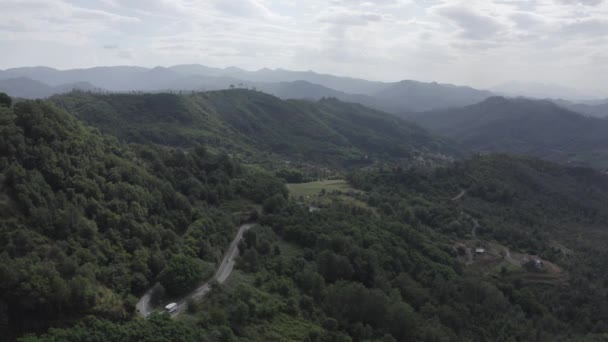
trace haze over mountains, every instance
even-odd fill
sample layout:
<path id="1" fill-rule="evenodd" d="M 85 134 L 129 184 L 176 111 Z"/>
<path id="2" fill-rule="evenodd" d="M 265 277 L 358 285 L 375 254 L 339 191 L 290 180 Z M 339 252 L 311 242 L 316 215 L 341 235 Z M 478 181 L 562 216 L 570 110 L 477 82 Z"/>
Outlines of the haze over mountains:
<path id="1" fill-rule="evenodd" d="M 556 99 L 567 99 L 572 101 L 581 102 L 589 101 L 597 99 L 600 96 L 596 94 L 590 94 L 571 87 L 535 82 L 530 82 L 512 81 L 492 87 L 490 90 L 498 94 L 501 94 L 509 96 L 516 96 L 531 97 L 545 99 L 549 98 Z"/>
<path id="2" fill-rule="evenodd" d="M 203 91 L 227 89 L 232 86 L 242 88 L 254 88 L 284 99 L 309 99 L 316 100 L 326 97 L 334 97 L 343 101 L 359 103 L 375 109 L 397 114 L 460 107 L 475 104 L 497 94 L 512 94 L 539 97 L 568 98 L 568 92 L 559 87 L 545 87 L 543 91 L 530 91 L 522 86 L 523 92 L 514 92 L 514 83 L 508 87 L 496 88 L 497 93 L 464 86 L 458 86 L 433 82 L 429 83 L 407 80 L 396 82 L 381 82 L 316 73 L 311 71 L 292 71 L 281 69 L 261 69 L 257 71 L 249 71 L 234 67 L 224 68 L 214 68 L 201 65 L 178 65 L 167 68 L 163 67 L 147 68 L 131 66 L 97 67 L 85 69 L 60 70 L 44 67 L 17 68 L 0 71 L 0 90 L 12 96 L 26 98 L 46 97 L 75 89 L 120 92 L 141 91 L 145 92 L 174 91 Z M 585 114 L 593 116 L 606 116 L 606 108 L 593 103 L 587 103 L 579 110 Z M 577 106 L 578 104 L 561 101 L 560 105 Z"/>
<path id="3" fill-rule="evenodd" d="M 455 140 L 467 148 L 479 152 L 503 152 L 526 155 L 531 155 L 555 161 L 588 165 L 599 167 L 608 167 L 608 120 L 585 116 L 557 105 L 551 101 L 526 99 L 522 98 L 512 99 L 501 97 L 492 97 L 482 102 L 469 106 L 416 114 L 407 117 L 411 120 L 436 133 Z"/>

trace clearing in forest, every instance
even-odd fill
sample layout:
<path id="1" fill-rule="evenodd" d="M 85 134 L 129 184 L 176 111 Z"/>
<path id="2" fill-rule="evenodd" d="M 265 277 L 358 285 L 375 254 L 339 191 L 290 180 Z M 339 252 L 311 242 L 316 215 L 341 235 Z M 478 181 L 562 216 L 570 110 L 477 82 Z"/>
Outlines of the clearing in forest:
<path id="1" fill-rule="evenodd" d="M 291 196 L 294 197 L 304 196 L 304 197 L 308 196 L 312 197 L 321 194 L 323 189 L 327 194 L 333 191 L 348 192 L 359 192 L 359 191 L 351 187 L 346 180 L 337 179 L 339 180 L 327 180 L 304 183 L 295 184 L 295 183 L 287 185 L 289 191 Z"/>

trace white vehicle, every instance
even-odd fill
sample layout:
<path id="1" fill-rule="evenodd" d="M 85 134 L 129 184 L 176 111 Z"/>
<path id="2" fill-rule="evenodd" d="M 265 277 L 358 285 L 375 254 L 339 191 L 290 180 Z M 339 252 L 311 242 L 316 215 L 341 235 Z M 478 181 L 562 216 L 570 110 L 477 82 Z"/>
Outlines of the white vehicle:
<path id="1" fill-rule="evenodd" d="M 172 313 L 176 311 L 178 307 L 177 303 L 173 302 L 165 306 L 165 310 L 169 313 Z"/>

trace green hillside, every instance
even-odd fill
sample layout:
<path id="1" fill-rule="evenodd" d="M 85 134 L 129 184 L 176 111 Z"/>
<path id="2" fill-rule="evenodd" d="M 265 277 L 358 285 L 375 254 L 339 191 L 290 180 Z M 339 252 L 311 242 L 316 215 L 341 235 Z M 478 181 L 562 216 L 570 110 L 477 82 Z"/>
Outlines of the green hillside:
<path id="1" fill-rule="evenodd" d="M 397 139 L 402 121 L 372 119 L 367 109 L 333 100 L 314 102 L 282 100 L 241 90 L 184 95 L 95 95 L 75 93 L 48 101 L 28 101 L 0 109 L 2 158 L 0 162 L 0 327 L 4 336 L 26 342 L 57 341 L 447 341 L 601 341 L 608 333 L 606 248 L 608 219 L 608 178 L 602 173 L 581 167 L 569 167 L 529 157 L 485 155 L 430 168 L 400 166 L 401 152 Z M 344 180 L 310 182 L 286 187 L 281 179 L 198 145 L 201 133 L 220 139 L 213 149 L 231 148 L 254 154 L 271 147 L 280 156 L 291 150 L 312 151 L 308 143 L 329 146 L 343 158 L 342 141 L 357 141 L 360 147 L 384 156 L 389 163 L 373 168 L 357 169 Z M 244 211 L 258 224 L 243 235 L 235 270 L 225 284 L 215 286 L 199 301 L 189 300 L 187 310 L 175 318 L 160 313 L 143 320 L 134 313 L 137 297 L 159 280 L 168 298 L 177 298 L 211 274 L 233 236 Z M 151 129 L 174 134 L 185 148 L 172 147 L 148 139 Z M 76 118 L 85 112 L 98 114 L 99 130 L 119 134 L 119 140 L 83 124 Z M 71 115 L 53 105 L 60 100 L 72 103 Z M 295 170 L 283 170 L 281 178 L 303 178 Z M 109 104 L 132 109 L 126 117 Z M 270 143 L 285 138 L 284 151 Z M 203 122 L 217 130 L 202 130 Z M 419 140 L 413 130 L 407 139 Z M 321 123 L 329 128 L 313 132 Z M 140 143 L 127 145 L 122 140 Z"/>
<path id="2" fill-rule="evenodd" d="M 604 282 L 608 274 L 604 268 L 606 232 L 599 228 L 606 225 L 608 197 L 601 192 L 608 184 L 603 175 L 587 169 L 568 168 L 539 160 L 496 155 L 477 158 L 433 171 L 395 169 L 359 172 L 351 177 L 351 182 L 361 190 L 353 194 L 375 209 L 352 206 L 345 202 L 326 203 L 319 211 L 311 212 L 297 202 L 285 203 L 259 218 L 262 225 L 249 232 L 240 247 L 243 255 L 238 264 L 240 271 L 227 286 L 216 289 L 182 319 L 174 320 L 156 316 L 145 322 L 130 322 L 119 325 L 97 320 L 86 321 L 73 328 L 56 330 L 45 336 L 24 341 L 78 340 L 83 337 L 96 337 L 92 341 L 142 338 L 156 341 L 177 336 L 186 342 L 201 339 L 237 341 L 299 340 L 310 341 L 511 341 L 601 341 L 606 335 L 607 300 Z M 512 261 L 500 253 L 466 264 L 455 247 L 466 243 L 510 250 Z M 533 271 L 522 266 L 520 258 L 527 254 L 540 256 L 547 266 L 547 270 Z M 471 219 L 481 222 L 476 238 L 470 237 Z M 461 189 L 468 190 L 461 198 L 454 199 Z"/>
<path id="3" fill-rule="evenodd" d="M 534 324 L 537 336 L 543 336 L 540 340 L 570 340 L 562 336 L 567 331 L 576 335 L 572 340 L 589 341 L 601 340 L 606 333 L 604 323 L 608 316 L 605 284 L 608 279 L 608 269 L 604 262 L 608 256 L 604 243 L 608 238 L 608 177 L 604 174 L 587 168 L 567 167 L 532 158 L 503 155 L 490 155 L 478 157 L 430 172 L 397 169 L 381 172 L 357 173 L 350 178 L 352 184 L 367 191 L 369 200 L 380 205 L 386 211 L 404 219 L 414 218 L 421 224 L 432 226 L 457 244 L 498 250 L 494 261 L 487 260 L 467 266 L 465 274 L 492 281 L 508 299 L 511 304 L 520 305 Z M 523 261 L 523 255 L 537 255 L 549 265 L 544 272 L 536 273 L 517 271 Z M 504 254 L 510 249 L 509 259 Z"/>
<path id="4" fill-rule="evenodd" d="M 117 142 L 115 138 L 101 135 L 93 129 L 86 127 L 72 116 L 45 102 L 26 101 L 19 103 L 12 109 L 0 106 L 0 182 L 0 316 L 2 335 L 31 331 L 43 330 L 50 325 L 61 325 L 89 314 L 116 320 L 131 318 L 135 298 L 161 277 L 167 264 L 177 256 L 201 265 L 202 260 L 212 264 L 221 258 L 224 248 L 232 238 L 236 225 L 231 211 L 222 208 L 233 200 L 253 204 L 273 195 L 287 193 L 280 181 L 243 168 L 225 155 L 210 154 L 202 146 L 186 151 L 148 147 L 127 147 Z M 200 279 L 190 279 L 187 288 Z"/>
<path id="5" fill-rule="evenodd" d="M 422 155 L 456 154 L 456 150 L 442 140 L 435 137 L 418 127 L 389 115 L 357 105 L 330 99 L 314 102 L 290 100 L 286 101 L 263 93 L 240 89 L 182 95 L 172 94 L 121 94 L 103 95 L 78 92 L 51 98 L 53 102 L 84 121 L 106 133 L 114 134 L 124 141 L 186 147 L 201 144 L 246 156 L 251 160 L 259 161 L 272 155 L 287 161 L 311 163 L 341 168 L 356 165 L 371 165 L 378 162 L 411 162 L 414 157 Z"/>
<path id="6" fill-rule="evenodd" d="M 478 152 L 500 152 L 530 155 L 550 160 L 604 168 L 608 166 L 608 120 L 588 117 L 560 107 L 548 101 L 494 97 L 478 104 L 466 107 L 412 115 L 407 118 L 436 133 L 455 140 L 465 147 Z"/>

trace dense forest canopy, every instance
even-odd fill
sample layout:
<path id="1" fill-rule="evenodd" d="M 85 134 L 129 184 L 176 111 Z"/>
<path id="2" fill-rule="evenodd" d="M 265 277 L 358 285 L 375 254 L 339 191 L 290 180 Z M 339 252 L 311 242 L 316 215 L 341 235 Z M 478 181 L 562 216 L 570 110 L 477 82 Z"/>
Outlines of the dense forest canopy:
<path id="1" fill-rule="evenodd" d="M 313 213 L 296 202 L 286 203 L 260 218 L 261 226 L 249 232 L 241 244 L 240 281 L 226 288 L 216 288 L 201 306 L 192 307 L 188 320 L 196 327 L 174 334 L 185 340 L 235 341 L 288 340 L 324 341 L 472 341 L 485 340 L 508 341 L 599 341 L 605 338 L 606 300 L 603 267 L 592 259 L 603 257 L 602 246 L 596 242 L 595 226 L 604 222 L 604 213 L 589 214 L 580 221 L 579 241 L 573 242 L 567 234 L 575 232 L 569 227 L 584 205 L 573 205 L 588 193 L 577 190 L 589 184 L 606 185 L 601 175 L 589 170 L 565 168 L 550 163 L 498 155 L 482 157 L 430 173 L 417 170 L 379 170 L 353 175 L 352 182 L 367 191 L 358 195 L 370 205 L 367 209 L 336 201 Z M 502 269 L 485 274 L 458 261 L 453 241 L 470 238 L 462 211 L 478 218 L 482 225 L 480 239 L 497 239 L 510 248 L 537 254 L 562 266 L 569 276 L 565 282 L 543 283 L 534 273 Z M 118 341 L 120 336 L 144 336 L 155 328 L 129 323 L 118 327 L 107 322 L 89 321 L 70 329 L 55 330 L 45 337 L 31 341 L 60 338 L 75 342 L 81 336 L 101 333 Z M 544 196 L 555 196 L 556 214 L 547 222 L 541 211 L 533 211 L 527 218 L 518 216 L 545 200 Z M 575 256 L 558 253 L 553 246 L 529 243 L 530 237 L 544 242 L 555 240 L 576 251 Z M 510 196 L 522 201 L 499 227 L 510 207 L 499 189 L 511 188 Z M 453 195 L 464 185 L 470 192 L 459 202 L 452 201 Z M 503 234 L 512 225 L 512 240 L 503 241 Z M 183 321 L 161 322 L 169 329 Z M 503 176 L 490 184 L 484 177 L 493 177 L 498 174 Z M 605 203 L 606 199 L 599 195 L 594 203 Z M 560 182 L 568 183 L 563 187 L 549 188 Z M 546 175 L 550 180 L 538 179 L 538 175 Z M 555 235 L 545 241 L 547 233 Z"/>
<path id="2" fill-rule="evenodd" d="M 335 99 L 324 99 L 316 102 L 292 100 L 285 101 L 260 92 L 243 89 L 233 89 L 222 91 L 180 94 L 110 94 L 106 95 L 78 92 L 52 97 L 51 101 L 91 125 L 128 142 L 161 144 L 167 146 L 188 147 L 201 144 L 229 152 L 259 163 L 270 155 L 288 161 L 343 168 L 370 165 L 380 162 L 410 162 L 416 157 L 423 156 L 427 158 L 458 155 L 459 151 L 443 140 L 430 134 L 419 127 L 390 115 L 355 104 L 342 102 Z"/>
<path id="3" fill-rule="evenodd" d="M 134 295 L 139 294 L 152 284 L 174 260 L 176 254 L 213 263 L 218 260 L 236 227 L 232 212 L 221 207 L 230 201 L 259 202 L 276 194 L 283 196 L 285 192 L 282 182 L 258 171 L 248 170 L 224 155 L 211 154 L 201 146 L 186 151 L 144 146 L 126 146 L 83 125 L 73 117 L 48 103 L 37 100 L 17 103 L 14 108 L 0 108 L 2 156 L 0 160 L 0 176 L 2 180 L 0 208 L 1 278 L 0 318 L 16 331 L 43 328 L 51 322 L 90 313 L 113 319 L 124 319 L 131 316 Z"/>
<path id="4" fill-rule="evenodd" d="M 562 163 L 603 168 L 608 168 L 608 120 L 599 118 L 589 117 L 559 106 L 550 101 L 519 98 L 492 97 L 480 103 L 465 107 L 408 115 L 409 119 L 434 132 L 455 140 L 464 147 L 476 152 L 500 152 L 533 156 Z"/>
<path id="5" fill-rule="evenodd" d="M 559 165 L 533 158 L 494 154 L 426 167 L 425 162 L 407 166 L 394 161 L 411 154 L 421 158 L 446 146 L 420 129 L 362 107 L 329 99 L 314 102 L 281 100 L 251 91 L 232 90 L 216 93 L 139 95 L 135 94 L 100 95 L 76 93 L 43 101 L 4 102 L 0 109 L 0 325 L 4 336 L 23 341 L 468 341 L 602 341 L 608 336 L 606 248 L 608 216 L 608 177 L 591 169 Z M 309 190 L 299 195 L 285 186 L 285 181 L 300 183 L 311 180 L 299 167 L 279 162 L 264 166 L 244 164 L 222 151 L 297 153 L 304 159 L 316 154 L 317 148 L 338 158 L 340 168 L 364 151 L 388 161 L 385 165 L 353 164 L 341 188 Z M 188 300 L 187 312 L 173 318 L 160 310 L 144 320 L 135 313 L 136 298 L 154 285 L 164 303 L 178 299 L 212 275 L 243 219 L 256 223 L 240 240 L 236 269 L 225 284 L 212 283 L 210 292 L 200 300 Z M 308 162 L 325 164 L 328 154 Z M 281 120 L 286 117 L 303 124 L 298 126 Z"/>

